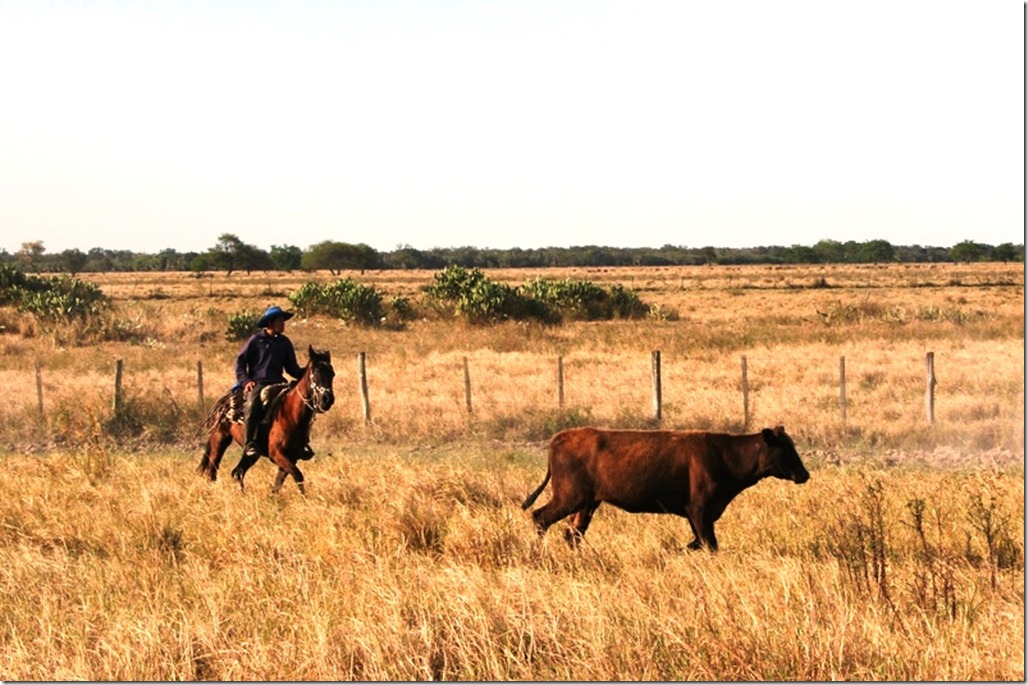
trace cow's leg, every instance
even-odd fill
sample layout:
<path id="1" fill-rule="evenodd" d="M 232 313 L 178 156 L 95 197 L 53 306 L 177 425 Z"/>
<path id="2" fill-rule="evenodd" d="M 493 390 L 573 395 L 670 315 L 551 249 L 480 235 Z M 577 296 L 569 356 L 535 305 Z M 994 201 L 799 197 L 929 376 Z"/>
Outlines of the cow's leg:
<path id="1" fill-rule="evenodd" d="M 698 549 L 705 546 L 712 551 L 717 551 L 717 540 L 714 531 L 714 524 L 716 517 L 705 507 L 698 505 L 694 505 L 689 508 L 688 517 L 695 536 L 694 541 L 687 546 L 691 549 Z"/>
<path id="2" fill-rule="evenodd" d="M 565 538 L 571 548 L 577 548 L 580 544 L 591 522 L 594 513 L 600 504 L 597 502 L 575 513 L 570 526 L 565 532 Z"/>
<path id="3" fill-rule="evenodd" d="M 714 530 L 714 521 L 705 522 L 704 538 L 705 537 L 708 548 L 712 551 L 717 551 L 718 545 Z"/>
<path id="4" fill-rule="evenodd" d="M 571 514 L 581 509 L 583 505 L 571 506 L 563 505 L 555 500 L 550 500 L 548 503 L 537 509 L 532 512 L 532 516 L 538 533 L 541 537 L 551 525 Z"/>
<path id="5" fill-rule="evenodd" d="M 700 541 L 700 534 L 698 529 L 693 523 L 692 518 L 686 517 L 689 523 L 693 535 L 693 539 L 687 546 L 688 549 L 693 550 L 697 550 L 701 548 L 702 544 Z"/>

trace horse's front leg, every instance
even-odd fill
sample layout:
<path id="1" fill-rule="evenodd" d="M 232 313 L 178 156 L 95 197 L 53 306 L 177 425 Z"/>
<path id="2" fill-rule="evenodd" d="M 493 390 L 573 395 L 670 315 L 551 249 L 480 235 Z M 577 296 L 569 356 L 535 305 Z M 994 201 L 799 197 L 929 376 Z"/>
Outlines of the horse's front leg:
<path id="1" fill-rule="evenodd" d="M 289 473 L 285 470 L 280 468 L 276 476 L 275 481 L 272 487 L 272 492 L 277 493 L 280 489 Z"/>
<path id="2" fill-rule="evenodd" d="M 254 465 L 259 458 L 259 455 L 247 455 L 245 452 L 237 465 L 232 471 L 232 476 L 238 483 L 241 489 L 244 490 L 244 482 L 243 480 L 247 471 Z"/>
<path id="3" fill-rule="evenodd" d="M 278 450 L 274 450 L 270 458 L 275 464 L 279 466 L 279 471 L 272 489 L 273 492 L 278 492 L 286 477 L 292 476 L 302 494 L 306 495 L 304 484 L 304 476 L 294 461 L 291 460 Z"/>

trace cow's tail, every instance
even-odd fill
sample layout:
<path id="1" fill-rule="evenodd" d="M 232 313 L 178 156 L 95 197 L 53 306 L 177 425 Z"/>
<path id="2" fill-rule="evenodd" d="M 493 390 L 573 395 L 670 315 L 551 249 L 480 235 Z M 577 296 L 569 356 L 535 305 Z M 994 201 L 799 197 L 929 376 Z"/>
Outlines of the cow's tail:
<path id="1" fill-rule="evenodd" d="M 548 467 L 544 479 L 537 489 L 530 493 L 522 504 L 522 509 L 527 509 L 534 503 L 548 483 L 551 476 L 551 472 L 548 464 Z"/>

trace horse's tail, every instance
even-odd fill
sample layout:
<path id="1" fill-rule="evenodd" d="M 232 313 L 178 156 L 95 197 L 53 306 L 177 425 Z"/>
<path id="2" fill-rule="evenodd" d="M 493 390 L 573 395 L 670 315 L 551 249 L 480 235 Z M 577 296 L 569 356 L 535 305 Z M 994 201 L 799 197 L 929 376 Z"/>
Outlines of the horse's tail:
<path id="1" fill-rule="evenodd" d="M 224 430 L 224 424 L 231 422 L 233 414 L 238 411 L 236 393 L 231 390 L 218 399 L 208 412 L 197 433 L 197 439 L 203 441 L 204 447 L 203 454 L 197 467 L 197 472 L 201 474 L 208 474 L 212 466 L 214 455 L 212 455 L 213 435 L 217 430 Z"/>
<path id="2" fill-rule="evenodd" d="M 203 454 L 196 470 L 198 474 L 205 475 L 209 473 L 211 463 L 210 454 L 210 441 L 205 442 Z"/>

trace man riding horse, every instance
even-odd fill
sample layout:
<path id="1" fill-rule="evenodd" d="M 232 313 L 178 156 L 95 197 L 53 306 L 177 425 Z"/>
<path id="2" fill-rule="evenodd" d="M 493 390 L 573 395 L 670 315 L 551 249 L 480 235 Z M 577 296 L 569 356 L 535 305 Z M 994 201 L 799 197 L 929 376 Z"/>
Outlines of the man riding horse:
<path id="1" fill-rule="evenodd" d="M 284 333 L 286 321 L 293 316 L 293 312 L 284 310 L 277 306 L 270 306 L 255 324 L 260 330 L 248 339 L 237 356 L 235 367 L 237 387 L 242 387 L 246 398 L 244 411 L 245 433 L 244 456 L 255 457 L 259 455 L 258 434 L 263 412 L 261 393 L 266 386 L 286 383 L 283 371 L 294 379 L 302 378 L 304 370 L 298 363 L 292 342 Z M 304 459 L 310 459 L 315 454 L 308 443 L 304 448 Z"/>

